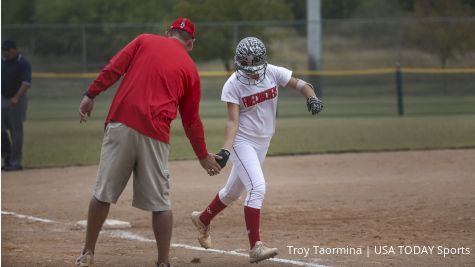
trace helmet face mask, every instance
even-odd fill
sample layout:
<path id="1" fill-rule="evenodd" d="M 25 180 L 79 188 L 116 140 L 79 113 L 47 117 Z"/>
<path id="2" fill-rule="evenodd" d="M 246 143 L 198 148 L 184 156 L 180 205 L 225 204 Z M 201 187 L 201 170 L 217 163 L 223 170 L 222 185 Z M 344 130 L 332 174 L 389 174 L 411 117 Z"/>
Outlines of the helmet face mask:
<path id="1" fill-rule="evenodd" d="M 236 48 L 236 51 L 234 59 L 236 76 L 239 81 L 247 85 L 257 84 L 264 80 L 267 65 L 266 56 L 266 49 L 263 43 L 258 38 L 252 37 L 246 37 L 240 41 Z"/>

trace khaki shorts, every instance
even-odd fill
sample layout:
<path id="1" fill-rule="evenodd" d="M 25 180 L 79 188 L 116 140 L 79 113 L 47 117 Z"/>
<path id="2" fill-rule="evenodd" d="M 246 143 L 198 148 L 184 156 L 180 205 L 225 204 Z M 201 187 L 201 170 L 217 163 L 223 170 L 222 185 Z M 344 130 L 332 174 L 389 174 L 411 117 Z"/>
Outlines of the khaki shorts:
<path id="1" fill-rule="evenodd" d="M 150 138 L 121 123 L 114 122 L 108 124 L 106 128 L 102 146 L 100 162 L 94 190 L 94 196 L 100 201 L 110 203 L 116 203 L 119 197 L 125 188 L 132 173 L 133 173 L 133 206 L 140 209 L 148 211 L 161 211 L 170 210 L 171 206 L 169 198 L 169 176 L 168 165 L 169 145 Z"/>

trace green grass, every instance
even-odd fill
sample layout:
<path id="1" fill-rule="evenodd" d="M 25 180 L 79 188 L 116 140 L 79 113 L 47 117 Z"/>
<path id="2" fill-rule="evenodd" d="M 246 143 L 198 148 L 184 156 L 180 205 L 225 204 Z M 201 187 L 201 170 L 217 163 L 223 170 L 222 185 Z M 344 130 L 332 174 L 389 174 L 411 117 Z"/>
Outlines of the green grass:
<path id="1" fill-rule="evenodd" d="M 472 81 L 460 77 L 448 84 L 452 85 L 447 92 L 432 86 L 431 81 L 419 76 L 408 77 L 404 99 L 406 116 L 397 118 L 397 107 L 392 76 L 387 76 L 342 78 L 338 77 L 325 79 L 324 112 L 317 117 L 310 116 L 306 109 L 305 100 L 294 92 L 283 88 L 280 92 L 277 129 L 269 151 L 270 155 L 304 154 L 352 151 L 368 151 L 475 147 L 475 94 Z M 33 87 L 29 92 L 29 105 L 25 131 L 24 163 L 25 167 L 38 167 L 98 164 L 103 134 L 103 122 L 115 91 L 115 87 L 97 97 L 92 119 L 86 124 L 78 124 L 78 107 L 82 94 L 89 84 L 90 79 L 36 79 Z M 203 78 L 203 90 L 201 106 L 201 113 L 204 123 L 208 147 L 213 152 L 222 146 L 226 109 L 224 104 L 220 102 L 220 88 L 225 78 Z M 194 155 L 178 119 L 172 124 L 171 159 L 193 159 Z M 434 84 L 440 84 L 439 78 L 430 76 L 435 79 Z"/>
<path id="2" fill-rule="evenodd" d="M 373 117 L 325 117 L 317 118 L 309 116 L 298 118 L 279 118 L 275 135 L 268 154 L 272 155 L 303 154 L 355 151 L 367 151 L 452 148 L 475 147 L 475 115 L 458 115 L 456 116 Z M 30 167 L 60 166 L 93 164 L 98 163 L 102 138 L 103 121 L 93 120 L 81 125 L 78 121 L 26 121 L 25 156 L 25 166 Z M 171 160 L 195 158 L 189 143 L 184 134 L 180 121 L 176 120 L 172 125 Z M 208 118 L 203 120 L 206 134 L 208 148 L 212 151 L 217 151 L 222 145 L 225 118 Z"/>

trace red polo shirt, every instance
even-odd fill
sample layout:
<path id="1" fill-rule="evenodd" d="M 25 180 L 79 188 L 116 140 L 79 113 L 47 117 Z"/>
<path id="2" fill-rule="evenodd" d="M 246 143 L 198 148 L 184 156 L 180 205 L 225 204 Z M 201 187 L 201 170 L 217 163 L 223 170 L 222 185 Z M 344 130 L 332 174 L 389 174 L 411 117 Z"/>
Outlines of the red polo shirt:
<path id="1" fill-rule="evenodd" d="M 178 107 L 185 132 L 198 158 L 203 159 L 208 155 L 205 143 L 204 132 L 201 120 L 199 116 L 200 88 L 200 79 L 195 65 L 184 46 L 176 39 L 150 34 L 142 34 L 137 37 L 112 58 L 89 87 L 88 94 L 94 97 L 111 86 L 123 75 L 123 79 L 115 95 L 105 122 L 118 121 L 130 127 L 147 136 L 168 144 L 170 139 L 170 122 L 176 118 Z"/>

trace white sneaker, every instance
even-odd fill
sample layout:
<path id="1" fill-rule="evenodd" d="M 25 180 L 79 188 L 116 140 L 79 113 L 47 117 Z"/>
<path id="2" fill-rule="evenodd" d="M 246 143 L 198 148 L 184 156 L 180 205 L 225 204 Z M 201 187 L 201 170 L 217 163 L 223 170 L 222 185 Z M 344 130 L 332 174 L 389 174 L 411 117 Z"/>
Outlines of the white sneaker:
<path id="1" fill-rule="evenodd" d="M 195 211 L 193 211 L 191 215 L 191 219 L 192 221 L 199 233 L 198 238 L 198 240 L 200 244 L 203 248 L 207 249 L 211 247 L 210 226 L 211 225 L 205 226 L 200 219 L 201 212 Z"/>
<path id="2" fill-rule="evenodd" d="M 250 258 L 250 263 L 257 263 L 263 260 L 275 257 L 278 253 L 278 249 L 276 248 L 271 248 L 264 245 L 261 241 L 257 241 L 252 249 L 249 254 Z"/>
<path id="3" fill-rule="evenodd" d="M 84 251 L 84 248 L 81 252 L 81 254 L 76 260 L 75 264 L 76 266 L 85 267 L 91 267 L 93 263 L 94 256 L 92 252 L 90 251 Z"/>

